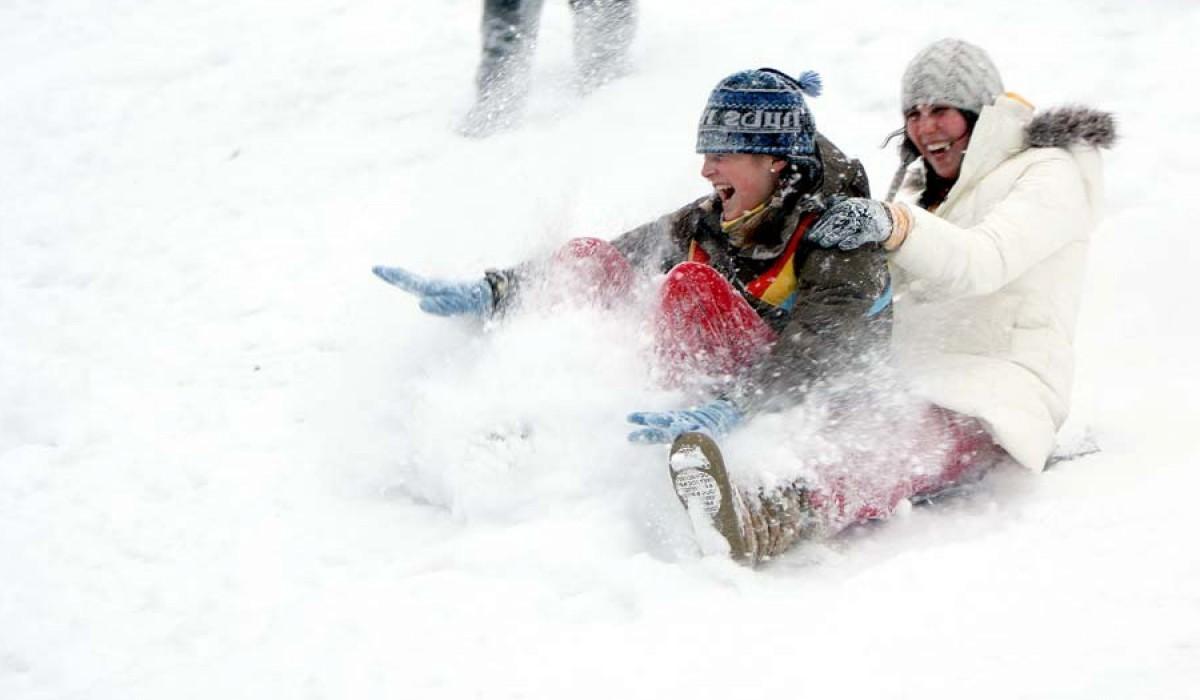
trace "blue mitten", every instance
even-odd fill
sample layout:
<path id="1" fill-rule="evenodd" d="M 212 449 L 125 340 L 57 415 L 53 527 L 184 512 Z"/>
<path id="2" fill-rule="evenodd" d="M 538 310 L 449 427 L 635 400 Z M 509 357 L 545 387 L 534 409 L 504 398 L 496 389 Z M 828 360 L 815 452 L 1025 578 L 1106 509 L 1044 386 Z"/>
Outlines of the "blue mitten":
<path id="1" fill-rule="evenodd" d="M 494 308 L 494 297 L 491 285 L 484 279 L 472 282 L 453 282 L 423 278 L 401 268 L 393 267 L 375 266 L 372 271 L 381 279 L 418 297 L 420 308 L 425 312 L 441 316 L 471 315 L 479 317 L 490 316 Z"/>
<path id="2" fill-rule="evenodd" d="M 629 434 L 628 438 L 631 442 L 649 444 L 670 443 L 681 434 L 686 432 L 703 431 L 716 438 L 724 435 L 741 422 L 744 414 L 731 402 L 724 399 L 718 399 L 698 407 L 685 410 L 654 412 L 635 412 L 628 416 L 629 422 L 646 427 Z"/>
<path id="3" fill-rule="evenodd" d="M 830 248 L 836 247 L 842 250 L 852 250 L 869 243 L 883 243 L 891 236 L 893 223 L 890 213 L 885 205 L 875 200 L 863 198 L 844 198 L 835 202 L 809 231 L 808 238 L 821 247 Z"/>

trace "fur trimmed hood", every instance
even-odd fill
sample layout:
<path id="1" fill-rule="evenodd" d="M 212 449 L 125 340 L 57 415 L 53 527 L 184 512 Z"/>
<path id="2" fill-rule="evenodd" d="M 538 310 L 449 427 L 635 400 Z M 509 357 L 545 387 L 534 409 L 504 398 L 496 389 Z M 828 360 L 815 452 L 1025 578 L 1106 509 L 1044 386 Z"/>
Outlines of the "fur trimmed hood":
<path id="1" fill-rule="evenodd" d="M 1076 104 L 1048 109 L 1035 114 L 1025 126 L 1023 134 L 1023 150 L 1030 148 L 1055 148 L 1088 147 L 1111 149 L 1118 140 L 1115 116 L 1111 113 Z M 919 152 L 901 130 L 902 141 L 899 148 L 901 163 L 887 195 L 889 201 L 893 199 L 898 190 L 921 191 L 925 185 L 925 167 L 908 167 L 920 158 Z"/>
<path id="2" fill-rule="evenodd" d="M 1028 147 L 1054 147 L 1065 148 L 1075 145 L 1083 145 L 1108 149 L 1116 143 L 1117 135 L 1114 114 L 1082 106 L 1065 106 L 1052 109 L 1036 114 L 1025 130 Z"/>

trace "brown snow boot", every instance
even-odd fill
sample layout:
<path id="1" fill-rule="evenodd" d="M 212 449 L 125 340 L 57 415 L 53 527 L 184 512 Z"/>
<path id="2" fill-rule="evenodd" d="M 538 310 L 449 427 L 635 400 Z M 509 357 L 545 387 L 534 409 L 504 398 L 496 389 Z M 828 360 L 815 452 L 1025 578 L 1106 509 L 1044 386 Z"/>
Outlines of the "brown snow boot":
<path id="1" fill-rule="evenodd" d="M 798 483 L 791 484 L 759 492 L 744 499 L 748 503 L 752 527 L 758 532 L 756 539 L 758 546 L 757 555 L 760 562 L 768 560 L 784 553 L 800 540 L 810 538 L 816 530 L 816 522 L 805 489 Z"/>
<path id="2" fill-rule="evenodd" d="M 757 562 L 755 533 L 750 524 L 747 510 L 738 490 L 730 483 L 719 448 L 711 437 L 703 433 L 689 432 L 677 437 L 670 450 L 669 466 L 676 494 L 688 512 L 701 550 L 706 555 L 728 555 L 737 562 L 753 566 Z"/>
<path id="3" fill-rule="evenodd" d="M 714 440 L 706 434 L 693 432 L 680 435 L 673 443 L 670 454 L 670 469 L 676 494 L 689 513 L 702 552 L 706 555 L 727 555 L 739 563 L 753 566 L 784 553 L 799 540 L 811 535 L 815 529 L 815 521 L 804 487 L 797 483 L 750 494 L 743 493 L 730 482 L 720 451 Z"/>

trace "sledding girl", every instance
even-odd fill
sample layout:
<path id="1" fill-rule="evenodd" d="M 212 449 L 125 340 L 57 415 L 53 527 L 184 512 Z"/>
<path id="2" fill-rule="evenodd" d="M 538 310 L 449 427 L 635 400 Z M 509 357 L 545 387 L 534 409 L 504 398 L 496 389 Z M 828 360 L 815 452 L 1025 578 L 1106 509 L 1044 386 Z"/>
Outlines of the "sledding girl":
<path id="1" fill-rule="evenodd" d="M 868 199 L 848 199 L 834 207 L 809 236 L 818 244 L 849 249 L 864 243 L 881 243 L 887 252 L 896 288 L 894 350 L 901 373 L 927 403 L 923 416 L 933 443 L 949 448 L 922 464 L 922 473 L 866 508 L 883 517 L 903 498 L 942 488 L 979 473 L 1001 460 L 1012 460 L 1035 472 L 1043 469 L 1068 410 L 1073 368 L 1073 339 L 1089 237 L 1101 214 L 1102 187 L 1099 148 L 1111 146 L 1115 138 L 1112 115 L 1080 107 L 1038 113 L 1020 96 L 1004 92 L 998 71 L 984 50 L 960 40 L 944 39 L 925 48 L 912 59 L 903 76 L 900 107 L 904 118 L 902 160 L 886 204 Z M 880 433 L 874 440 L 888 445 L 890 436 Z"/>
<path id="2" fill-rule="evenodd" d="M 874 244 L 848 251 L 818 247 L 805 234 L 822 217 L 832 196 L 867 196 L 866 173 L 817 132 L 803 95 L 819 95 L 820 81 L 811 71 L 797 80 L 771 68 L 738 72 L 721 81 L 711 94 L 698 129 L 697 151 L 705 156 L 700 174 L 713 186 L 711 194 L 608 242 L 590 238 L 570 240 L 550 261 L 487 272 L 483 279 L 472 282 L 429 281 L 397 267 L 375 267 L 378 276 L 420 297 L 421 308 L 433 314 L 490 316 L 508 311 L 526 294 L 547 293 L 546 285 L 529 284 L 532 276 L 564 270 L 586 281 L 581 293 L 611 298 L 625 294 L 638 274 L 667 274 L 661 290 L 656 348 L 662 369 L 672 383 L 735 376 L 722 387 L 722 399 L 696 409 L 702 415 L 731 427 L 743 414 L 802 395 L 806 384 L 877 355 L 886 345 L 890 323 L 887 268 L 882 248 Z M 670 441 L 680 432 L 649 427 L 635 434 L 634 441 Z"/>
<path id="3" fill-rule="evenodd" d="M 870 196 L 862 165 L 848 159 L 817 131 L 804 97 L 819 95 L 820 79 L 810 71 L 797 79 L 770 68 L 737 72 L 721 81 L 711 93 L 698 126 L 697 151 L 704 156 L 701 174 L 712 186 L 712 194 L 612 240 L 576 239 L 565 245 L 549 262 L 490 271 L 473 283 L 426 280 L 398 267 L 376 267 L 377 276 L 419 297 L 421 308 L 433 314 L 488 317 L 508 311 L 526 294 L 545 293 L 546 285 L 530 284 L 532 276 L 565 270 L 587 282 L 582 293 L 605 298 L 621 297 L 638 274 L 665 274 L 656 321 L 656 352 L 662 371 L 670 382 L 706 384 L 714 393 L 712 400 L 688 410 L 633 413 L 629 420 L 640 427 L 628 437 L 641 443 L 669 443 L 694 430 L 721 436 L 749 416 L 796 404 L 817 387 L 836 377 L 860 375 L 886 355 L 891 322 L 889 277 L 883 247 L 871 243 L 846 250 L 816 246 L 807 235 L 825 216 L 833 198 Z M 684 505 L 707 499 L 709 509 L 717 498 L 721 515 L 729 520 L 735 500 L 728 482 L 716 486 L 707 474 L 671 474 Z M 739 497 L 738 514 L 783 513 L 793 504 L 777 504 L 773 494 Z M 748 551 L 742 542 L 734 546 L 733 556 L 754 561 L 771 553 Z M 777 532 L 777 517 L 762 518 L 763 531 Z M 776 537 L 776 549 L 782 550 L 793 538 Z M 787 532 L 799 535 L 800 526 L 789 522 Z M 837 496 L 816 496 L 832 503 Z"/>

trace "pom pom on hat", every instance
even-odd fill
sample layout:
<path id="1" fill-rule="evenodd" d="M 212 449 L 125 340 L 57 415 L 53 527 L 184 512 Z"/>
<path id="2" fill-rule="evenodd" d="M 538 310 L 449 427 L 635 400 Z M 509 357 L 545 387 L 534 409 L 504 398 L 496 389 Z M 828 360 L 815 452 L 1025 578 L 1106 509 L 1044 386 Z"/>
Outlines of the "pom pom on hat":
<path id="1" fill-rule="evenodd" d="M 817 97 L 821 95 L 823 87 L 821 77 L 814 71 L 808 70 L 800 74 L 796 80 L 797 84 L 804 93 L 812 97 Z"/>

